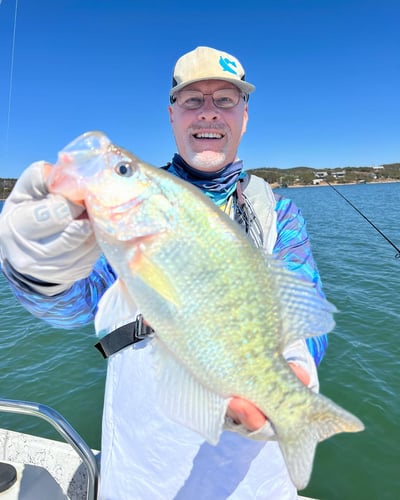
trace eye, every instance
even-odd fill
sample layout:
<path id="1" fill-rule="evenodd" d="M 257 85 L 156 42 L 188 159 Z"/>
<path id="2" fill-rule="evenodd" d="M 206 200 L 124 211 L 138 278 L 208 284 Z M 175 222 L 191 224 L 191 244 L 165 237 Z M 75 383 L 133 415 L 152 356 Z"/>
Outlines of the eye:
<path id="1" fill-rule="evenodd" d="M 214 100 L 215 103 L 217 107 L 226 108 L 233 107 L 235 104 L 231 97 L 227 96 L 221 96 Z"/>
<path id="2" fill-rule="evenodd" d="M 202 103 L 202 98 L 196 97 L 192 97 L 187 99 L 186 99 L 183 104 L 183 106 L 189 108 L 189 109 L 193 109 L 201 107 Z"/>
<path id="3" fill-rule="evenodd" d="M 120 162 L 115 165 L 114 169 L 117 174 L 123 177 L 129 177 L 133 175 L 133 170 L 132 166 L 129 162 L 123 161 L 125 162 Z"/>

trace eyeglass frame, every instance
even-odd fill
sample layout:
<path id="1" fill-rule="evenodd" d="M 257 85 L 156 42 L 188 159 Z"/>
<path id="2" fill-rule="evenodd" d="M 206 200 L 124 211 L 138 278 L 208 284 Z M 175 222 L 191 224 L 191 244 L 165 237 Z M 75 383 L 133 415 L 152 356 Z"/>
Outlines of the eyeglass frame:
<path id="1" fill-rule="evenodd" d="M 204 93 L 198 90 L 192 90 L 182 89 L 175 93 L 170 96 L 170 104 L 177 103 L 179 107 L 191 111 L 200 109 L 204 104 L 205 100 L 204 97 L 208 95 L 212 97 L 213 104 L 219 109 L 231 109 L 235 107 L 239 104 L 241 96 L 247 103 L 249 99 L 249 95 L 237 87 L 235 88 L 230 87 L 228 88 L 218 89 L 211 93 Z M 235 90 L 237 89 L 239 93 L 239 97 L 237 102 L 233 106 L 225 107 L 218 106 L 215 102 L 213 97 L 216 92 L 227 90 Z M 193 108 L 187 108 L 181 105 L 177 101 L 177 95 L 181 92 L 185 91 L 192 92 L 197 92 L 202 95 L 202 100 L 201 104 L 197 107 Z"/>

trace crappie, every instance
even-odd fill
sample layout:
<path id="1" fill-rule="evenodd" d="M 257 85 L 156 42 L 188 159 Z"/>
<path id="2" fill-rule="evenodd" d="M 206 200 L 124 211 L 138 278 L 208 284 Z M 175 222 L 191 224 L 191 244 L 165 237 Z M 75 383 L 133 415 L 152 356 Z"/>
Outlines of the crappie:
<path id="1" fill-rule="evenodd" d="M 232 396 L 241 396 L 251 401 L 267 415 L 273 426 L 293 482 L 299 490 L 309 482 L 317 443 L 339 432 L 354 432 L 364 429 L 360 420 L 323 396 L 312 392 L 297 379 L 281 354 L 284 347 L 297 339 L 326 333 L 334 327 L 333 306 L 318 296 L 313 287 L 286 270 L 279 262 L 254 247 L 237 223 L 232 221 L 196 188 L 164 171 L 150 166 L 129 153 L 115 146 L 101 132 L 90 132 L 78 138 L 63 150 L 48 179 L 49 190 L 85 204 L 99 244 L 122 284 L 121 293 L 127 293 L 156 332 L 153 341 L 158 352 L 159 382 L 163 408 L 170 417 L 199 431 L 210 443 L 217 443 L 224 417 L 222 401 Z"/>

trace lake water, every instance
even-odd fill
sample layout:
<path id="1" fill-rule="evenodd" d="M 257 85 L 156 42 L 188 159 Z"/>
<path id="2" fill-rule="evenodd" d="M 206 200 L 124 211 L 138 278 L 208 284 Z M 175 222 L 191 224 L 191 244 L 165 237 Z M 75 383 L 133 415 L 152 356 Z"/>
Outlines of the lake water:
<path id="1" fill-rule="evenodd" d="M 363 420 L 367 429 L 363 433 L 338 435 L 318 445 L 311 482 L 302 494 L 322 500 L 390 500 L 400 498 L 400 383 L 399 340 L 400 312 L 398 303 L 400 291 L 400 259 L 395 258 L 396 251 L 351 207 L 329 185 L 319 187 L 280 189 L 280 193 L 292 198 L 301 208 L 306 218 L 316 260 L 318 264 L 328 299 L 340 310 L 336 315 L 337 324 L 330 336 L 330 345 L 319 371 L 322 392 Z M 94 339 L 91 326 L 75 331 L 56 330 L 27 314 L 13 297 L 0 275 L 1 338 L 0 397 L 36 401 L 53 407 L 68 419 L 90 446 L 99 449 L 105 363 L 93 347 Z M 336 188 L 362 211 L 398 248 L 400 244 L 399 217 L 400 183 L 341 186 Z M 38 432 L 47 437 L 58 437 L 47 424 L 34 418 L 0 413 L 0 426 L 28 432 Z"/>

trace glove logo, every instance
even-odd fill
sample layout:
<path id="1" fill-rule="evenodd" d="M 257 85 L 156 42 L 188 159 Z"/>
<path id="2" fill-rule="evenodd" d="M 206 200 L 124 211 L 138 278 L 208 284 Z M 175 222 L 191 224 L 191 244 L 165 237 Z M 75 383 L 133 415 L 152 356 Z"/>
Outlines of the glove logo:
<path id="1" fill-rule="evenodd" d="M 70 215 L 67 204 L 62 203 L 58 203 L 60 204 L 55 205 L 51 211 L 49 209 L 47 205 L 41 205 L 35 208 L 34 213 L 34 217 L 37 222 L 43 222 L 47 221 L 52 218 L 56 220 L 61 220 Z"/>
<path id="2" fill-rule="evenodd" d="M 36 220 L 36 221 L 41 222 L 47 221 L 50 217 L 50 213 L 46 205 L 42 205 L 40 206 L 35 208 L 34 212 L 34 216 Z"/>

